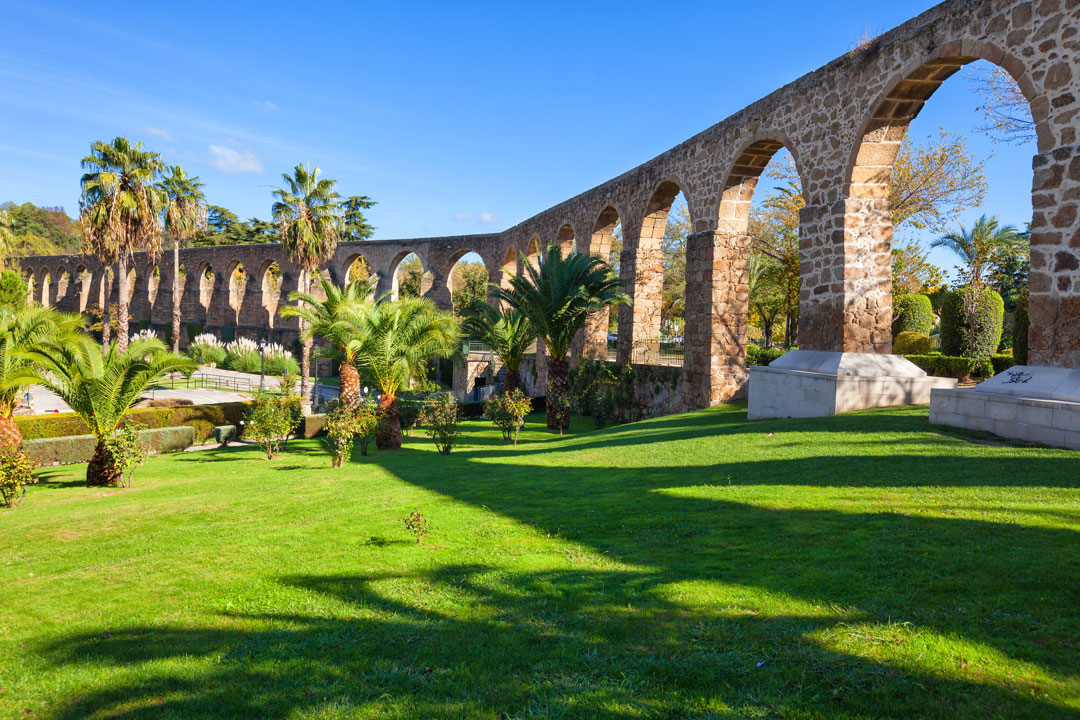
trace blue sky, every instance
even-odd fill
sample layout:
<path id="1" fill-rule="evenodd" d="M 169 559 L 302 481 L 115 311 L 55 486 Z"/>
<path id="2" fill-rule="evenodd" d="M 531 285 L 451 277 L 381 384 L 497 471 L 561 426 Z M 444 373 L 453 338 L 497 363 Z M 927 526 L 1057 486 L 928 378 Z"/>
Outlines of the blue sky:
<path id="1" fill-rule="evenodd" d="M 209 201 L 230 208 L 242 217 L 269 217 L 272 187 L 296 162 L 318 163 L 344 194 L 367 194 L 380 203 L 369 214 L 380 238 L 497 231 L 635 166 L 849 49 L 861 31 L 883 32 L 933 5 L 929 2 L 870 3 L 841 0 L 824 6 L 782 1 L 765 5 L 706 2 L 660 7 L 653 3 L 271 3 L 58 3 L 6 2 L 0 42 L 0 199 L 77 208 L 79 161 L 92 141 L 121 135 L 140 140 L 203 179 Z M 996 146 L 972 134 L 971 148 L 991 158 L 989 202 L 981 210 L 1020 226 L 1030 218 L 1031 147 Z M 976 100 L 962 74 L 946 83 L 911 128 L 923 139 L 942 125 L 973 134 Z M 938 263 L 951 268 L 952 259 L 935 253 Z"/>

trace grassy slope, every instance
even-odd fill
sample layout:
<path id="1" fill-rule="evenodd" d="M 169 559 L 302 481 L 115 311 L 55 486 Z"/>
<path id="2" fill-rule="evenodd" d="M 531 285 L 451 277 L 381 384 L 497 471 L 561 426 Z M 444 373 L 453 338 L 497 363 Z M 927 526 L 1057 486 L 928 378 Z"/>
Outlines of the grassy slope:
<path id="1" fill-rule="evenodd" d="M 460 449 L 442 458 L 425 437 L 334 471 L 314 440 L 269 463 L 253 447 L 153 458 L 137 473 L 135 489 L 101 491 L 80 487 L 82 467 L 49 470 L 50 483 L 33 488 L 23 508 L 0 516 L 0 717 L 112 718 L 723 717 L 865 718 L 1080 717 L 1080 455 L 1066 451 L 979 446 L 931 431 L 922 408 L 878 410 L 819 420 L 746 422 L 744 408 L 726 407 L 559 439 L 532 425 L 516 451 L 481 423 L 469 423 Z M 400 519 L 414 508 L 431 517 L 429 542 L 419 547 L 407 537 Z"/>

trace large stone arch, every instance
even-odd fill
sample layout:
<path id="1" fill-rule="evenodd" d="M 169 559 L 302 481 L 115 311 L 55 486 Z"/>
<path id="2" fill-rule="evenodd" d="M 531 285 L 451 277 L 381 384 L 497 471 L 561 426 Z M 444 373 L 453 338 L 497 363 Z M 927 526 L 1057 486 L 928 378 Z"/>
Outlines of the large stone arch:
<path id="1" fill-rule="evenodd" d="M 51 271 L 46 267 L 42 267 L 38 273 L 36 285 L 39 293 L 37 300 L 43 306 L 47 306 L 51 304 Z"/>
<path id="2" fill-rule="evenodd" d="M 398 251 L 394 256 L 388 267 L 385 279 L 380 276 L 379 296 L 388 291 L 391 299 L 397 299 L 399 295 L 399 287 L 398 270 L 402 262 L 410 255 L 414 255 L 418 258 L 425 273 L 421 280 L 421 296 L 425 296 L 431 285 L 429 280 L 426 288 L 423 277 L 428 277 L 429 267 L 425 261 L 426 253 L 422 254 L 412 247 L 407 246 Z"/>
<path id="3" fill-rule="evenodd" d="M 85 264 L 79 264 L 76 269 L 74 278 L 73 279 L 77 295 L 74 305 L 74 312 L 83 313 L 86 311 L 94 278 L 93 273 L 89 270 Z"/>
<path id="4" fill-rule="evenodd" d="M 275 320 L 282 297 L 285 278 L 278 262 L 272 258 L 267 258 L 262 263 L 254 280 L 257 285 L 259 296 L 257 316 L 260 320 L 259 324 L 265 324 L 268 329 L 275 329 Z"/>
<path id="5" fill-rule="evenodd" d="M 595 217 L 587 242 L 587 252 L 608 261 L 615 232 L 620 223 L 621 214 L 614 204 L 607 204 Z M 587 317 L 583 339 L 582 356 L 593 359 L 607 359 L 607 354 L 610 307 Z"/>
<path id="6" fill-rule="evenodd" d="M 568 222 L 563 222 L 557 230 L 553 245 L 560 247 L 564 256 L 577 250 L 577 235 L 572 224 Z"/>

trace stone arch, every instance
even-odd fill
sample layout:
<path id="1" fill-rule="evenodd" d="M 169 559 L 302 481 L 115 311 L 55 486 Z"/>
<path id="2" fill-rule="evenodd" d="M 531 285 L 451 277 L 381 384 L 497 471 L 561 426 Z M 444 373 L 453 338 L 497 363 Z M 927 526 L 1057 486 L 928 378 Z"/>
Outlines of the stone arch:
<path id="1" fill-rule="evenodd" d="M 209 261 L 204 260 L 199 266 L 195 279 L 197 283 L 198 293 L 198 304 L 201 309 L 200 315 L 204 321 L 209 319 L 209 315 L 213 300 L 217 275 L 213 266 Z"/>
<path id="2" fill-rule="evenodd" d="M 522 269 L 527 264 L 538 265 L 540 259 L 543 253 L 543 248 L 539 236 L 533 235 L 526 244 L 521 257 Z"/>
<path id="3" fill-rule="evenodd" d="M 420 286 L 420 296 L 423 297 L 431 287 L 432 279 L 431 274 L 425 266 L 422 259 L 421 254 L 410 248 L 406 248 L 399 252 L 391 263 L 388 272 L 390 279 L 390 298 L 394 300 L 398 299 L 399 295 L 399 287 L 402 280 L 400 276 L 400 271 L 402 263 L 410 256 L 415 256 L 420 263 L 422 272 Z"/>
<path id="4" fill-rule="evenodd" d="M 250 279 L 242 261 L 235 260 L 230 263 L 226 276 L 228 291 L 228 307 L 231 308 L 233 324 L 240 325 L 239 320 L 247 287 Z"/>
<path id="5" fill-rule="evenodd" d="M 147 289 L 147 298 L 152 312 L 155 306 L 161 283 L 161 269 L 159 265 L 155 263 L 149 263 L 146 268 L 147 281 L 146 285 Z"/>
<path id="6" fill-rule="evenodd" d="M 573 226 L 569 223 L 565 223 L 558 228 L 554 244 L 560 247 L 564 256 L 577 250 L 576 235 Z"/>
<path id="7" fill-rule="evenodd" d="M 128 304 L 130 304 L 134 296 L 137 280 L 138 282 L 138 275 L 133 264 L 128 270 L 127 297 Z"/>
<path id="8" fill-rule="evenodd" d="M 50 304 L 50 290 L 51 274 L 48 268 L 42 267 L 39 273 L 37 286 L 40 290 L 39 300 L 42 306 L 47 306 Z"/>
<path id="9" fill-rule="evenodd" d="M 806 343 L 800 335 L 800 347 L 858 352 L 891 353 L 892 283 L 890 254 L 893 232 L 889 194 L 893 167 L 909 126 L 940 86 L 964 66 L 981 59 L 1003 68 L 1015 80 L 1030 104 L 1040 152 L 1052 147 L 1054 140 L 1048 121 L 1049 102 L 1036 90 L 1022 62 L 989 43 L 948 42 L 927 54 L 911 58 L 900 72 L 893 76 L 870 105 L 849 155 L 842 186 L 842 214 L 825 227 L 842 237 L 842 254 L 830 263 L 819 263 L 804 281 L 803 314 Z M 1041 256 L 1033 251 L 1031 271 L 1033 283 Z M 1033 220 L 1032 246 L 1037 244 L 1036 224 Z M 842 279 L 842 293 L 829 290 Z M 818 295 L 828 298 L 828 302 L 813 302 Z M 1038 328 L 1033 315 L 1032 330 Z M 1073 253 L 1074 262 L 1080 254 Z"/>
<path id="10" fill-rule="evenodd" d="M 370 278 L 375 278 L 375 287 L 377 287 L 381 279 L 371 263 L 362 253 L 353 253 L 346 258 L 336 273 L 338 284 L 343 285 L 358 280 Z M 374 288 L 370 296 L 376 295 Z"/>
<path id="11" fill-rule="evenodd" d="M 588 252 L 607 261 L 611 257 L 612 243 L 617 229 L 621 223 L 619 211 L 612 205 L 607 205 L 597 216 L 588 240 Z M 588 317 L 584 328 L 582 356 L 595 359 L 608 359 L 608 340 L 611 308 L 606 308 Z"/>
<path id="12" fill-rule="evenodd" d="M 22 274 L 27 290 L 27 296 L 28 301 L 37 302 L 36 291 L 37 286 L 35 274 L 31 269 L 25 269 Z"/>
<path id="13" fill-rule="evenodd" d="M 87 306 L 93 281 L 93 275 L 84 264 L 80 264 L 76 270 L 74 279 L 78 293 L 77 304 L 77 310 L 80 314 L 86 311 Z"/>
<path id="14" fill-rule="evenodd" d="M 71 278 L 70 274 L 65 266 L 59 266 L 56 271 L 56 286 L 54 302 L 59 308 L 61 303 L 66 303 L 68 294 L 71 289 Z"/>
<path id="15" fill-rule="evenodd" d="M 509 246 L 506 251 L 499 269 L 500 271 L 499 286 L 507 289 L 510 285 L 510 280 L 518 273 L 518 253 L 513 246 Z"/>
<path id="16" fill-rule="evenodd" d="M 459 250 L 450 256 L 443 274 L 446 290 L 449 296 L 451 305 L 455 312 L 459 312 L 464 308 L 459 308 L 454 301 L 454 295 L 461 289 L 455 285 L 466 280 L 462 277 L 455 277 L 454 271 L 461 263 L 465 256 L 471 254 L 476 255 L 479 259 L 479 264 L 484 267 L 486 279 L 490 282 L 491 270 L 488 263 L 484 258 L 483 255 L 473 248 Z"/>
<path id="17" fill-rule="evenodd" d="M 262 308 L 266 313 L 266 321 L 269 329 L 274 329 L 274 323 L 281 297 L 284 280 L 282 272 L 277 262 L 273 260 L 265 260 L 259 270 L 258 274 Z"/>

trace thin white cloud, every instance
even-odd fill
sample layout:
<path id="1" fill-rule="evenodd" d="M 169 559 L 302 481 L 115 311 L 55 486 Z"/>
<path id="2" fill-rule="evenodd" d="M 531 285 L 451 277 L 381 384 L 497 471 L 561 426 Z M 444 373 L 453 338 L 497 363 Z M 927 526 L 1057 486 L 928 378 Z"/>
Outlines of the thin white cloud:
<path id="1" fill-rule="evenodd" d="M 258 111 L 262 114 L 268 114 L 277 110 L 278 106 L 271 101 L 263 101 L 255 100 L 253 103 Z"/>
<path id="2" fill-rule="evenodd" d="M 469 213 L 459 213 L 454 216 L 454 220 L 460 221 L 472 219 L 473 215 Z"/>
<path id="3" fill-rule="evenodd" d="M 144 129 L 148 134 L 158 137 L 167 142 L 172 142 L 173 140 L 169 132 L 168 131 L 151 126 L 145 126 Z"/>
<path id="4" fill-rule="evenodd" d="M 260 160 L 252 151 L 245 149 L 237 149 L 216 145 L 210 145 L 209 149 L 212 155 L 212 164 L 220 171 L 231 174 L 262 172 L 263 166 Z"/>
<path id="5" fill-rule="evenodd" d="M 498 221 L 497 217 L 490 213 L 485 212 L 479 216 L 479 220 L 481 223 L 488 224 L 493 223 Z"/>

